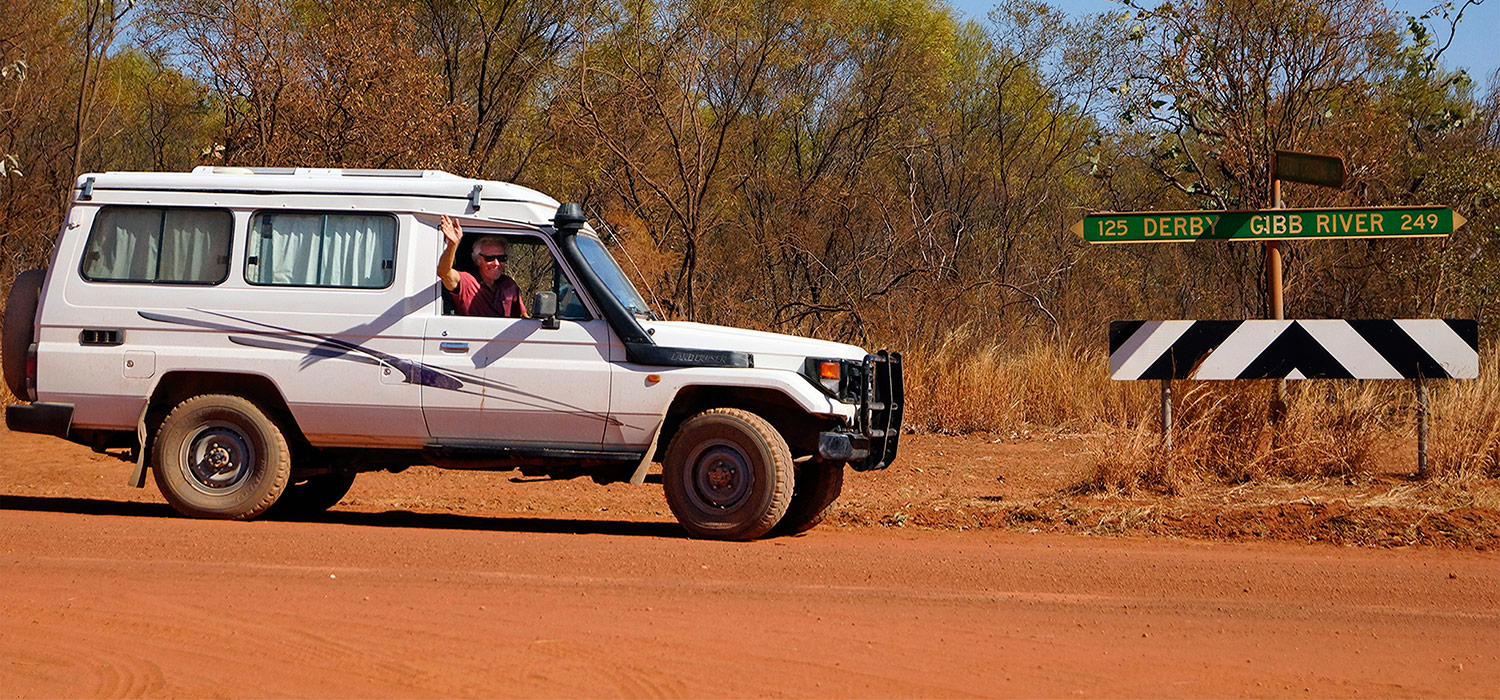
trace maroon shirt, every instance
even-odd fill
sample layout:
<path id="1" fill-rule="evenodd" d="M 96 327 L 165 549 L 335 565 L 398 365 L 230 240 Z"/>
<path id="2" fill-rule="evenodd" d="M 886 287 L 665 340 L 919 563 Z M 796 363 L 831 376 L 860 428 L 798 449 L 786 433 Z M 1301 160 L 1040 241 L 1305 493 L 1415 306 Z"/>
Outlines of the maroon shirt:
<path id="1" fill-rule="evenodd" d="M 527 315 L 519 287 L 510 276 L 503 275 L 498 279 L 493 289 L 486 289 L 474 274 L 462 271 L 457 271 L 460 277 L 459 288 L 451 292 L 457 311 L 460 315 L 523 318 Z"/>

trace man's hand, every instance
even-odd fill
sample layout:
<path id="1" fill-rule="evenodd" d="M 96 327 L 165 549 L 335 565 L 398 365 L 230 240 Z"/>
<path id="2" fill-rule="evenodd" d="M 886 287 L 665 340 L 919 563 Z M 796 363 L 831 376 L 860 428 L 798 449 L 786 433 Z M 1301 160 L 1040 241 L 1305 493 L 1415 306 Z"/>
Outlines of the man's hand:
<path id="1" fill-rule="evenodd" d="M 456 248 L 462 237 L 462 229 L 456 222 L 447 215 L 443 215 L 441 219 L 440 229 L 447 242 L 448 248 L 452 249 Z"/>
<path id="2" fill-rule="evenodd" d="M 444 287 L 450 291 L 456 291 L 459 287 L 461 278 L 458 272 L 453 269 L 457 248 L 462 236 L 462 231 L 458 224 L 449 217 L 445 215 L 441 217 L 440 229 L 446 241 L 446 246 L 439 258 L 436 272 Z"/>

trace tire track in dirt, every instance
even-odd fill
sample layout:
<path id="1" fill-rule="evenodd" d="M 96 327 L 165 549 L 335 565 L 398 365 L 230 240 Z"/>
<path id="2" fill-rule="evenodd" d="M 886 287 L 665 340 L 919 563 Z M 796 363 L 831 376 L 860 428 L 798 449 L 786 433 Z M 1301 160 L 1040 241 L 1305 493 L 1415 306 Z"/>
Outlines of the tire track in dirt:
<path id="1" fill-rule="evenodd" d="M 38 616 L 25 623 L 8 614 L 0 618 L 6 621 L 5 628 L 12 630 L 25 630 L 24 634 L 8 633 L 3 637 L 20 636 L 19 640 L 4 644 L 7 667 L 44 685 L 57 679 L 68 679 L 68 685 L 84 688 L 86 696 L 108 698 L 136 698 L 160 694 L 165 687 L 165 671 L 140 646 L 131 644 L 132 637 L 111 631 L 115 623 L 109 611 L 82 605 L 68 607 L 66 613 L 47 620 Z M 76 639 L 69 634 L 72 620 L 101 620 L 103 627 L 93 639 Z"/>

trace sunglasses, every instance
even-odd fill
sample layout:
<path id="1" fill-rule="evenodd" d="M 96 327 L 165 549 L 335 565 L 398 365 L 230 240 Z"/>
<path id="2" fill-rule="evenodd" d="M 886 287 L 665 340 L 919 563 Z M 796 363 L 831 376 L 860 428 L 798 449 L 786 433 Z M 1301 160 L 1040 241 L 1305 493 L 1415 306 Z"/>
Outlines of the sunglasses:
<path id="1" fill-rule="evenodd" d="M 486 262 L 508 262 L 508 254 L 489 255 L 479 254 L 479 257 Z"/>

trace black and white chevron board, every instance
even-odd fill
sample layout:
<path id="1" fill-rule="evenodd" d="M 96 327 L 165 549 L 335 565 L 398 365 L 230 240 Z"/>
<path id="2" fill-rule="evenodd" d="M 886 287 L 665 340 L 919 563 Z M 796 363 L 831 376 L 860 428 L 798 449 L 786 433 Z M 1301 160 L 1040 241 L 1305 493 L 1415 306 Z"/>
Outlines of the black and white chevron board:
<path id="1" fill-rule="evenodd" d="M 1444 319 L 1402 320 L 1248 320 L 1208 321 L 1200 320 L 1118 321 L 1110 323 L 1110 373 L 1114 380 L 1190 379 L 1195 380 L 1284 379 L 1442 379 L 1472 379 L 1478 376 L 1477 321 Z"/>

